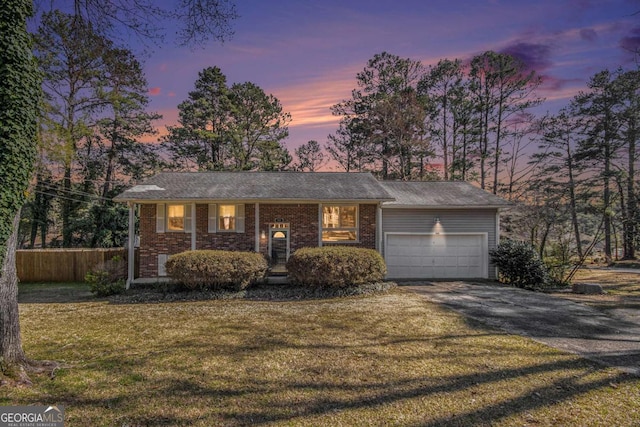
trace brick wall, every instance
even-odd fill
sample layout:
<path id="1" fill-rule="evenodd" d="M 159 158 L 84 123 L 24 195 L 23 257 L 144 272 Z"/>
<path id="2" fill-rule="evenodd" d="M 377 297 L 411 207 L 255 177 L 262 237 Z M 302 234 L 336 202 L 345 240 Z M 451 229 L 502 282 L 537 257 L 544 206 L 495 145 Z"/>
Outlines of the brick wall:
<path id="1" fill-rule="evenodd" d="M 191 249 L 191 234 L 183 232 L 172 232 L 156 233 L 156 204 L 142 204 L 140 208 L 140 278 L 156 278 L 158 269 L 158 254 L 172 255 Z M 291 253 L 300 248 L 318 246 L 319 235 L 318 212 L 319 204 L 260 204 L 259 230 L 268 236 L 269 224 L 280 221 L 290 224 L 290 249 Z M 215 249 L 245 251 L 253 251 L 255 247 L 255 204 L 245 204 L 245 233 L 208 233 L 208 204 L 196 204 L 196 249 Z M 359 205 L 359 244 L 346 244 L 375 249 L 376 237 L 376 204 Z M 260 253 L 268 254 L 268 239 L 260 239 Z"/>
<path id="2" fill-rule="evenodd" d="M 303 247 L 317 247 L 319 238 L 318 229 L 318 204 L 260 204 L 259 210 L 260 214 L 260 230 L 265 232 L 268 236 L 269 228 L 269 224 L 278 221 L 284 222 L 290 224 L 290 252 L 292 253 L 296 250 Z M 266 254 L 268 250 L 268 239 L 261 239 L 260 246 L 260 252 Z"/>

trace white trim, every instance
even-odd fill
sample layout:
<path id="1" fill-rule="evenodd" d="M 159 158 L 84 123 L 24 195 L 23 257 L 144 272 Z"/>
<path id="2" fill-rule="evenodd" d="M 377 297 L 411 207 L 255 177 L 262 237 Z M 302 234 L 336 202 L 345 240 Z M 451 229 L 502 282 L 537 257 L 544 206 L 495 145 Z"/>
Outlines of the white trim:
<path id="1" fill-rule="evenodd" d="M 383 240 L 382 224 L 383 220 L 383 214 L 381 204 L 380 202 L 376 207 L 376 233 L 375 242 L 376 250 L 380 253 L 382 253 L 382 248 L 384 243 Z"/>
<path id="2" fill-rule="evenodd" d="M 255 235 L 254 239 L 255 245 L 254 249 L 256 253 L 260 253 L 260 204 L 255 202 L 254 207 L 254 231 Z"/>
<path id="3" fill-rule="evenodd" d="M 318 228 L 317 226 L 318 234 L 318 247 L 322 247 L 323 245 L 322 232 L 323 210 L 323 205 L 322 203 L 318 203 Z"/>
<path id="4" fill-rule="evenodd" d="M 488 244 L 488 232 L 456 232 L 446 233 L 420 232 L 416 233 L 412 232 L 384 232 L 384 258 L 386 264 L 388 253 L 388 237 L 391 235 L 400 235 L 423 236 L 482 236 L 483 240 L 482 267 L 482 272 L 480 278 L 487 279 L 489 274 L 488 270 L 489 264 L 489 258 L 488 253 L 489 249 Z M 392 276 L 387 278 L 393 278 Z"/>
<path id="5" fill-rule="evenodd" d="M 194 201 L 191 205 L 191 250 L 196 250 L 197 241 L 196 226 L 196 204 Z"/>
<path id="6" fill-rule="evenodd" d="M 136 238 L 135 233 L 135 204 L 129 201 L 128 205 L 129 209 L 128 222 L 128 269 L 127 274 L 126 289 L 129 289 L 131 284 L 134 280 L 135 254 L 135 242 Z"/>

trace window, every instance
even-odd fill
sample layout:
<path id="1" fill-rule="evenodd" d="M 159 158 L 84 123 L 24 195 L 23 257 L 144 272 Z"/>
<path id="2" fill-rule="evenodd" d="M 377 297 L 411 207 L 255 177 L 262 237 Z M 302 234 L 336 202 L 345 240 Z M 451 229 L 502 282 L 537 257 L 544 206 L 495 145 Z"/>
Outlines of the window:
<path id="1" fill-rule="evenodd" d="M 184 205 L 167 205 L 167 231 L 185 231 L 185 212 L 186 210 Z"/>
<path id="2" fill-rule="evenodd" d="M 223 231 L 236 231 L 236 205 L 219 205 L 218 214 L 219 222 L 218 226 L 218 230 Z"/>
<path id="3" fill-rule="evenodd" d="M 357 222 L 358 212 L 357 206 L 322 206 L 322 239 L 324 242 L 357 241 L 358 237 L 358 226 Z"/>

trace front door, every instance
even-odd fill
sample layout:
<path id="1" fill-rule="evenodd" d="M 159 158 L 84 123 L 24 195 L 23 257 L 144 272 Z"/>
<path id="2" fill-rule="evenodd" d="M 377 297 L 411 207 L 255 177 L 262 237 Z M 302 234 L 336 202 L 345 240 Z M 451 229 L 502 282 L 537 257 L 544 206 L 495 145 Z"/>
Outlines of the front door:
<path id="1" fill-rule="evenodd" d="M 286 263 L 289 257 L 290 248 L 289 235 L 289 229 L 286 227 L 278 226 L 281 224 L 275 224 L 270 228 L 269 239 L 269 253 L 271 260 L 271 266 L 272 272 L 286 272 Z"/>

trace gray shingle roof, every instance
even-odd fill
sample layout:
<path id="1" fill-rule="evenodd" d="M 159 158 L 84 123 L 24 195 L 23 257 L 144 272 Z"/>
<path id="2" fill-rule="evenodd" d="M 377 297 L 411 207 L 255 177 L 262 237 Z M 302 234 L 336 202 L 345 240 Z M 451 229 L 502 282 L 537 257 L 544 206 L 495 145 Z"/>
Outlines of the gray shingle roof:
<path id="1" fill-rule="evenodd" d="M 383 207 L 391 208 L 410 207 L 466 208 L 492 207 L 493 208 L 508 207 L 512 205 L 510 202 L 465 182 L 432 181 L 424 182 L 395 182 L 388 181 L 380 183 L 395 200 L 383 203 Z"/>
<path id="2" fill-rule="evenodd" d="M 392 198 L 370 173 L 339 173 L 319 172 L 315 173 L 295 172 L 165 172 L 158 174 L 139 185 L 134 186 L 116 197 L 115 201 L 136 201 L 183 200 L 243 200 L 262 201 L 267 200 L 290 201 L 377 201 L 392 200 Z"/>

